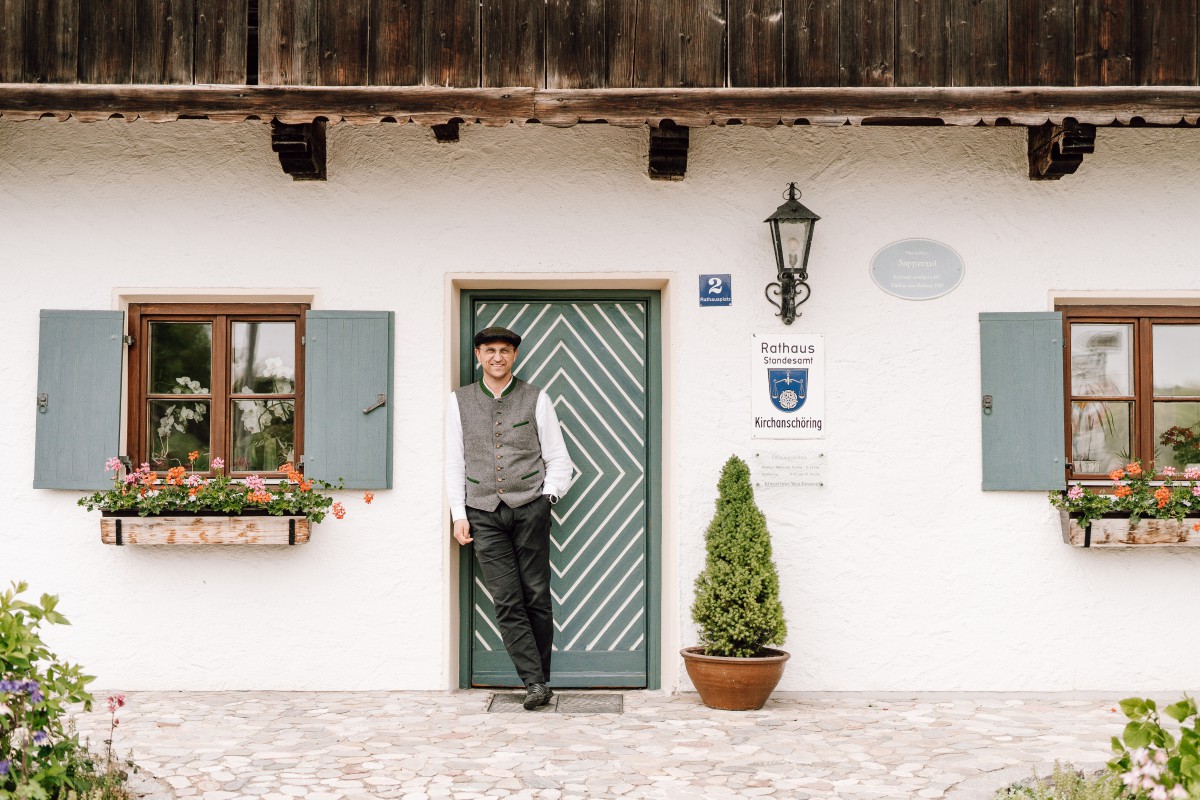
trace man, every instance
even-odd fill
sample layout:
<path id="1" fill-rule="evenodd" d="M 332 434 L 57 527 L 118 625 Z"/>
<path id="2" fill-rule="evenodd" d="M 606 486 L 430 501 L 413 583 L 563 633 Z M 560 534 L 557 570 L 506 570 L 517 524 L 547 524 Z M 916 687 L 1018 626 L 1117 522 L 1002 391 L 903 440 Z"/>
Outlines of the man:
<path id="1" fill-rule="evenodd" d="M 504 327 L 488 327 L 474 336 L 475 354 L 484 374 L 481 380 L 451 393 L 446 418 L 446 484 L 453 521 L 453 538 L 462 546 L 473 542 L 486 587 L 491 594 L 504 645 L 527 691 L 523 706 L 529 711 L 547 704 L 553 695 L 549 683 L 554 629 L 550 588 L 550 547 L 551 507 L 569 486 L 572 466 L 553 406 L 545 391 L 512 376 L 522 337 Z"/>

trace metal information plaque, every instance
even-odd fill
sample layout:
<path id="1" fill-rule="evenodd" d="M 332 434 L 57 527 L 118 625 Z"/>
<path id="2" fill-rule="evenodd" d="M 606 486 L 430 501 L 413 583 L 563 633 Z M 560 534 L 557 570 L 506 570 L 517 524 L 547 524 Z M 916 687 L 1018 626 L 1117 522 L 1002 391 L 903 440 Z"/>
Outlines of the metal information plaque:
<path id="1" fill-rule="evenodd" d="M 948 294 L 961 283 L 964 273 L 963 259 L 948 245 L 930 239 L 906 239 L 888 245 L 874 255 L 870 268 L 872 279 L 884 291 L 899 298 L 913 300 L 929 300 Z"/>
<path id="2" fill-rule="evenodd" d="M 826 460 L 824 452 L 798 452 L 791 448 L 784 449 L 763 447 L 761 443 L 755 448 L 751 465 L 751 477 L 755 490 L 792 489 L 818 489 L 824 487 L 826 478 Z"/>

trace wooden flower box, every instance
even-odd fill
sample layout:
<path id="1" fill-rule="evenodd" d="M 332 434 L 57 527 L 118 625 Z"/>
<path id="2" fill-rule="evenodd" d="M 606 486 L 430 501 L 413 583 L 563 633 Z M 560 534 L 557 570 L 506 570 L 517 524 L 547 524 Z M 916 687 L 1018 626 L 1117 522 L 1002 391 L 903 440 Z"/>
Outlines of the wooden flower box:
<path id="1" fill-rule="evenodd" d="M 117 545 L 294 545 L 308 542 L 310 533 L 310 521 L 302 516 L 191 514 L 175 513 L 169 516 L 143 516 L 105 512 L 101 520 L 101 538 L 103 543 Z"/>
<path id="2" fill-rule="evenodd" d="M 1193 527 L 1200 519 L 1190 517 L 1183 520 L 1141 518 L 1136 525 L 1131 525 L 1127 515 L 1112 515 L 1093 520 L 1088 527 L 1081 526 L 1079 520 L 1060 510 L 1064 543 L 1079 547 L 1102 548 L 1152 546 L 1178 546 L 1195 547 L 1200 546 L 1200 533 L 1194 532 Z"/>

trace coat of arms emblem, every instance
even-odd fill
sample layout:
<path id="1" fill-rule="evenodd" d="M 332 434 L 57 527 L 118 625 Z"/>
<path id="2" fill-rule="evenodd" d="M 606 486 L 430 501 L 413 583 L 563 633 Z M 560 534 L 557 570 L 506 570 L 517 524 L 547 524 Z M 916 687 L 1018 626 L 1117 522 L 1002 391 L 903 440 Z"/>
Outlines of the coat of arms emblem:
<path id="1" fill-rule="evenodd" d="M 793 413 L 803 406 L 807 397 L 808 374 L 808 368 L 800 369 L 768 369 L 768 376 L 770 387 L 770 397 L 774 406 L 781 411 L 787 413 Z"/>

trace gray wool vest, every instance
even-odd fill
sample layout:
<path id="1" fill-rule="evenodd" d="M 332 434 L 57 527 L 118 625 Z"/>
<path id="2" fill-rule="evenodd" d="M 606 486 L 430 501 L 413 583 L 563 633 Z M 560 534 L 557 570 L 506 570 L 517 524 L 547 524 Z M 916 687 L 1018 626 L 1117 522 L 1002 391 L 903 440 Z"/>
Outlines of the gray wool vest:
<path id="1" fill-rule="evenodd" d="M 536 406 L 541 389 L 515 378 L 502 396 L 494 398 L 477 382 L 455 390 L 464 439 L 466 483 L 466 505 L 477 510 L 494 511 L 501 502 L 514 509 L 535 500 L 541 493 L 546 473 L 536 421 Z"/>

